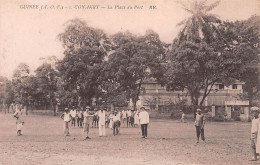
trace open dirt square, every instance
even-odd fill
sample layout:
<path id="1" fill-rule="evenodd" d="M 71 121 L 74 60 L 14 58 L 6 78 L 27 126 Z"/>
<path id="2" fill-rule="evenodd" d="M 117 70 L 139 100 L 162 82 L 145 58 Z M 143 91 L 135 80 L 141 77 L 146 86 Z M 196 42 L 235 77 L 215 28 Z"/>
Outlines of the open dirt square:
<path id="1" fill-rule="evenodd" d="M 116 165 L 155 165 L 204 164 L 232 164 L 236 165 L 255 164 L 260 164 L 260 161 L 252 162 L 247 161 L 251 158 L 250 147 L 250 130 L 251 124 L 248 122 L 206 122 L 205 129 L 206 143 L 202 142 L 196 145 L 196 139 L 195 128 L 192 121 L 185 123 L 175 120 L 167 120 L 151 119 L 148 129 L 148 139 L 141 139 L 140 128 L 129 128 L 121 127 L 120 134 L 114 137 L 111 130 L 107 127 L 106 131 L 107 137 L 98 137 L 98 128 L 90 128 L 90 140 L 83 141 L 82 134 L 82 128 L 74 127 L 70 129 L 71 136 L 67 137 L 63 136 L 63 121 L 59 117 L 30 115 L 25 117 L 25 124 L 22 131 L 23 136 L 16 136 L 16 129 L 15 118 L 10 114 L 0 114 L 0 165 L 17 164 L 21 165 L 48 164 L 78 164 L 107 165 L 111 164 Z"/>

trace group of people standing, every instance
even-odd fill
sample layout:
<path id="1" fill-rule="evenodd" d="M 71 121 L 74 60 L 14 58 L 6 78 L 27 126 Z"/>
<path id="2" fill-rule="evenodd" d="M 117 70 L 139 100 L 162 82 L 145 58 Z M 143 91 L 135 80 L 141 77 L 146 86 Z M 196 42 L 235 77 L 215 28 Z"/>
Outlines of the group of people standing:
<path id="1" fill-rule="evenodd" d="M 93 124 L 99 128 L 99 137 L 106 136 L 106 129 L 104 128 L 108 127 L 112 129 L 113 131 L 113 135 L 117 135 L 119 132 L 121 124 L 121 120 L 123 125 L 127 124 L 127 128 L 129 126 L 135 127 L 141 124 L 142 136 L 142 138 L 147 138 L 147 127 L 149 123 L 149 116 L 148 112 L 145 111 L 145 107 L 140 107 L 140 112 L 138 111 L 133 111 L 133 112 L 129 110 L 125 111 L 125 110 L 120 111 L 117 109 L 114 111 L 108 112 L 106 108 L 102 108 L 98 110 L 92 111 L 90 111 L 90 107 L 86 107 L 84 112 L 81 108 L 78 112 L 73 106 L 73 109 L 69 111 L 69 109 L 65 107 L 65 111 L 61 116 L 64 122 L 64 133 L 65 137 L 70 135 L 69 130 L 69 124 L 71 121 L 71 126 L 75 126 L 76 120 L 78 124 L 78 127 L 82 127 L 83 129 L 83 134 L 84 140 L 89 139 L 90 139 L 89 134 L 89 128 L 91 123 L 92 123 L 92 127 L 93 129 Z"/>
<path id="2" fill-rule="evenodd" d="M 89 135 L 90 125 L 92 124 L 93 129 L 93 121 L 98 123 L 94 123 L 96 128 L 96 124 L 99 129 L 99 137 L 106 136 L 106 127 L 110 127 L 113 131 L 113 135 L 117 135 L 119 132 L 121 124 L 134 127 L 138 126 L 140 123 L 142 134 L 142 138 L 147 138 L 148 127 L 149 121 L 149 115 L 145 108 L 146 107 L 141 107 L 139 111 L 124 110 L 120 111 L 117 109 L 114 111 L 108 112 L 106 108 L 101 108 L 100 110 L 90 111 L 90 107 L 86 106 L 85 110 L 81 109 L 77 110 L 73 107 L 70 111 L 66 107 L 64 112 L 61 116 L 64 122 L 64 136 L 70 136 L 69 129 L 69 124 L 71 121 L 71 126 L 75 127 L 77 122 L 78 127 L 83 128 L 83 133 L 84 140 L 90 139 Z M 260 153 L 260 144 L 259 147 L 259 151 L 256 150 L 256 145 L 258 130 L 260 122 L 258 122 L 258 112 L 255 112 L 253 116 L 252 122 L 251 137 L 251 145 L 254 155 L 254 161 L 256 158 L 257 152 Z M 205 141 L 204 131 L 205 119 L 200 109 L 197 109 L 196 118 L 194 124 L 196 128 L 197 142 L 198 144 L 200 138 Z M 17 120 L 16 121 L 17 129 L 17 133 L 19 136 L 22 135 L 21 131 L 24 124 L 22 117 L 22 113 L 21 108 L 18 108 L 14 114 L 14 116 Z"/>

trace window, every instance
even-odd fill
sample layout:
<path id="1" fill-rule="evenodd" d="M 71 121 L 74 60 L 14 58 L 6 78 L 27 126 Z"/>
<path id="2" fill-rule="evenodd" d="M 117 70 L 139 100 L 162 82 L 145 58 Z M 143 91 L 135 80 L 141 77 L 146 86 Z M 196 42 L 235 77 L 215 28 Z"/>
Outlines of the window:
<path id="1" fill-rule="evenodd" d="M 232 87 L 232 89 L 237 89 L 237 84 L 233 84 Z"/>
<path id="2" fill-rule="evenodd" d="M 224 89 L 224 84 L 219 84 L 219 89 Z"/>

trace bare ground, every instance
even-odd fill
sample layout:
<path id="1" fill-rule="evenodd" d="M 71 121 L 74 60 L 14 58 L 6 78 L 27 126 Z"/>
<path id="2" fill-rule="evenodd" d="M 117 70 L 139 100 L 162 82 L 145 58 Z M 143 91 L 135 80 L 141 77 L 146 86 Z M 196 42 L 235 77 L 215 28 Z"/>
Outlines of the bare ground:
<path id="1" fill-rule="evenodd" d="M 230 164 L 235 165 L 256 164 L 260 164 L 260 161 L 252 162 L 247 161 L 251 158 L 250 147 L 250 123 L 238 122 L 229 123 L 211 122 L 207 122 L 205 128 L 206 143 L 202 142 L 196 144 L 195 128 L 192 121 L 185 123 L 181 123 L 175 120 L 161 120 L 151 119 L 148 129 L 148 139 L 140 139 L 140 128 L 121 128 L 119 136 L 113 136 L 111 131 L 108 127 L 106 130 L 107 137 L 98 137 L 98 128 L 90 128 L 90 136 L 92 139 L 85 141 L 82 140 L 82 129 L 77 127 L 70 128 L 71 136 L 67 137 L 63 136 L 63 122 L 59 117 L 47 116 L 26 116 L 22 136 L 17 136 L 16 131 L 15 118 L 10 114 L 0 114 L 0 164 L 6 165 L 13 164 L 25 165 L 44 164 L 79 164 L 107 165 L 111 164 L 116 165 L 156 165 L 207 164 L 215 165 L 216 164 Z"/>

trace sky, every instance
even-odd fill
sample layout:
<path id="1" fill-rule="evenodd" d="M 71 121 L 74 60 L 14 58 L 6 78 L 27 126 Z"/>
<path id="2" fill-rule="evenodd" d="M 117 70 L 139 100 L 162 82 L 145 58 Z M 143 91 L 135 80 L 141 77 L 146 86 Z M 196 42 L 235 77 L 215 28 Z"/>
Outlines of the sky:
<path id="1" fill-rule="evenodd" d="M 88 26 L 99 28 L 109 35 L 122 31 L 128 30 L 133 33 L 143 35 L 147 29 L 151 29 L 158 33 L 162 41 L 169 43 L 176 37 L 181 27 L 175 26 L 182 20 L 190 16 L 187 12 L 183 10 L 177 0 L 0 0 L 0 76 L 4 76 L 11 79 L 13 72 L 17 67 L 19 63 L 25 62 L 29 65 L 32 73 L 41 64 L 40 57 L 56 56 L 59 60 L 63 58 L 63 53 L 64 49 L 57 37 L 58 34 L 63 32 L 65 27 L 65 23 L 70 20 L 75 18 L 79 18 L 87 22 Z M 221 0 L 219 5 L 210 12 L 219 16 L 221 20 L 228 20 L 232 21 L 239 20 L 244 20 L 255 14 L 259 14 L 260 8 L 260 0 Z M 82 5 L 99 5 L 99 9 L 82 9 Z M 193 0 L 178 0 L 188 5 Z M 211 4 L 217 0 L 208 0 L 207 4 Z M 150 6 L 156 6 L 156 9 L 149 9 Z M 115 8 L 118 4 L 121 8 Z M 127 9 L 129 5 L 133 9 Z M 48 9 L 43 8 L 47 5 Z M 56 8 L 51 9 L 52 5 Z M 126 9 L 122 9 L 123 5 Z"/>

